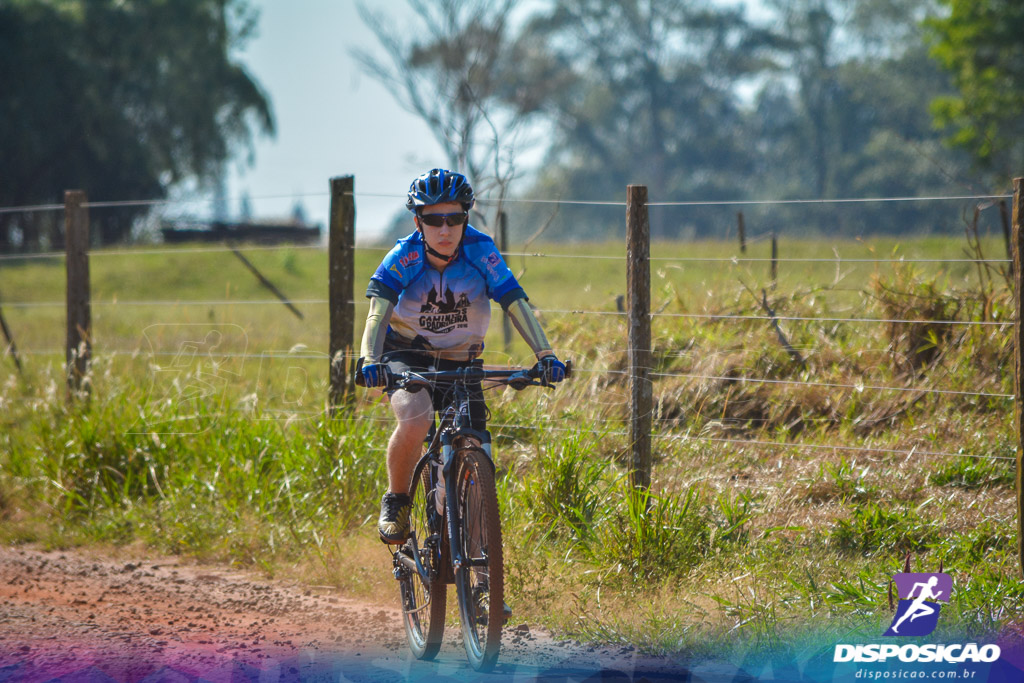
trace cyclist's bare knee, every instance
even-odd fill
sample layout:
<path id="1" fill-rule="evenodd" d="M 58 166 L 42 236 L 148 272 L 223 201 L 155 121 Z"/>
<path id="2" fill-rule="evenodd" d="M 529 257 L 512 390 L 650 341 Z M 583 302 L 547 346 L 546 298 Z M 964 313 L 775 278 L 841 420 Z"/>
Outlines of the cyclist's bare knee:
<path id="1" fill-rule="evenodd" d="M 433 407 L 431 397 L 424 391 L 413 393 L 397 390 L 391 398 L 391 403 L 397 422 L 396 432 L 407 433 L 411 436 L 419 435 L 420 440 L 425 437 L 433 420 Z"/>

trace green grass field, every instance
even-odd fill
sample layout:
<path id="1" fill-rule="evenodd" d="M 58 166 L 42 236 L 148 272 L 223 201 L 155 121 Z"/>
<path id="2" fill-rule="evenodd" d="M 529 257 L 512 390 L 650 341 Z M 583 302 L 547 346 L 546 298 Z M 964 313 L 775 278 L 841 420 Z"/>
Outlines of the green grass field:
<path id="1" fill-rule="evenodd" d="M 742 657 L 753 646 L 787 650 L 841 633 L 881 633 L 888 622 L 887 582 L 911 553 L 914 570 L 951 572 L 956 593 L 939 626 L 948 634 L 988 636 L 1022 617 L 1024 603 L 1015 540 L 1012 326 L 935 323 L 1012 321 L 1011 299 L 999 264 L 893 262 L 901 259 L 966 259 L 963 240 L 782 241 L 780 248 L 781 261 L 777 283 L 769 282 L 768 243 L 753 244 L 742 261 L 733 244 L 711 242 L 652 245 L 655 424 L 652 498 L 639 501 L 625 486 L 627 378 L 626 329 L 615 300 L 626 293 L 622 245 L 545 245 L 508 257 L 562 356 L 573 358 L 580 372 L 556 391 L 490 395 L 506 544 L 506 564 L 516 620 L 544 624 L 567 636 L 631 644 L 656 652 Z M 364 595 L 393 594 L 389 558 L 372 535 L 377 502 L 384 487 L 383 451 L 390 414 L 377 395 L 360 393 L 354 414 L 324 418 L 328 362 L 327 256 L 320 250 L 282 248 L 246 254 L 305 314 L 296 319 L 228 252 L 93 254 L 91 261 L 95 359 L 90 400 L 66 404 L 63 379 L 64 273 L 62 260 L 0 261 L 0 304 L 24 358 L 23 378 L 6 356 L 0 364 L 0 520 L 3 540 L 51 545 L 127 544 L 255 566 Z M 505 352 L 496 310 L 488 339 L 488 363 L 531 361 L 521 340 Z M 385 250 L 357 251 L 356 318 L 365 316 L 362 288 Z M 764 316 L 762 295 L 780 318 L 780 332 L 804 360 L 796 363 Z M 988 258 L 1004 258 L 1001 240 L 983 243 Z M 915 322 L 857 322 L 857 317 Z"/>

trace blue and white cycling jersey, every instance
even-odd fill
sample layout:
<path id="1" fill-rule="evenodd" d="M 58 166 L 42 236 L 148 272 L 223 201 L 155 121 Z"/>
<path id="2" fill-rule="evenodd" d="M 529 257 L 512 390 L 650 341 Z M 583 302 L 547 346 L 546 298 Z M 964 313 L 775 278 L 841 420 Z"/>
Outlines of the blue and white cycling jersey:
<path id="1" fill-rule="evenodd" d="M 385 341 L 389 347 L 438 351 L 441 357 L 457 360 L 471 360 L 481 354 L 490 318 L 490 299 L 497 301 L 504 307 L 526 295 L 489 236 L 467 225 L 457 258 L 440 273 L 428 264 L 422 234 L 418 231 L 398 241 L 373 274 L 366 293 L 367 297 L 383 297 L 395 305 Z"/>

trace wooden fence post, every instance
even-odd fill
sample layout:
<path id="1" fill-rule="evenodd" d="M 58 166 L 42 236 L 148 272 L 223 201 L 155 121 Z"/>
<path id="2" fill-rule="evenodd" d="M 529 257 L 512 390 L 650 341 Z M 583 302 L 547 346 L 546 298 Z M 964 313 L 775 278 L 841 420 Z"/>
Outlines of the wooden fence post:
<path id="1" fill-rule="evenodd" d="M 1001 199 L 999 202 L 999 207 L 1002 226 L 1003 228 L 1007 257 L 1011 259 L 1010 272 L 1010 276 L 1013 276 L 1014 270 L 1011 241 L 1011 221 L 1010 212 L 1007 206 L 1006 201 Z"/>
<path id="2" fill-rule="evenodd" d="M 498 244 L 500 253 L 504 259 L 508 246 L 507 223 L 507 212 L 501 211 L 498 215 Z M 507 312 L 503 311 L 502 322 L 504 349 L 506 353 L 509 351 L 512 340 L 512 326 L 510 317 Z"/>
<path id="3" fill-rule="evenodd" d="M 1024 298 L 1024 269 L 1021 264 L 1024 253 L 1024 186 L 1024 178 L 1015 178 L 1013 182 L 1014 191 L 1012 209 L 1012 258 L 1014 270 L 1014 306 L 1015 310 L 1014 323 L 1015 361 L 1014 384 L 1015 393 L 1014 422 L 1017 440 L 1016 481 L 1018 528 L 1018 552 L 1021 569 L 1024 574 L 1024 412 L 1022 402 L 1024 398 L 1024 382 L 1022 382 L 1022 354 L 1024 350 Z"/>
<path id="4" fill-rule="evenodd" d="M 630 381 L 630 431 L 631 455 L 629 471 L 629 485 L 634 488 L 649 489 L 652 471 L 651 442 L 653 403 L 653 389 L 650 376 L 651 367 L 650 270 L 650 232 L 647 201 L 648 197 L 647 186 L 629 185 L 627 189 L 627 273 L 629 334 L 628 338 Z"/>
<path id="5" fill-rule="evenodd" d="M 744 214 L 741 210 L 737 214 L 739 245 L 741 254 L 746 254 L 746 243 Z"/>
<path id="6" fill-rule="evenodd" d="M 11 355 L 19 374 L 23 374 L 23 369 L 13 335 L 3 315 L 2 306 L 0 306 L 0 327 L 7 342 L 7 346 L 5 351 L 9 351 Z"/>
<path id="7" fill-rule="evenodd" d="M 354 335 L 354 246 L 355 221 L 354 176 L 343 176 L 330 179 L 331 195 L 329 235 L 329 336 L 330 370 L 329 406 L 332 416 L 342 404 L 350 407 L 354 405 L 354 383 L 351 376 Z"/>
<path id="8" fill-rule="evenodd" d="M 90 285 L 88 251 L 89 247 L 89 218 L 86 192 L 79 190 L 65 191 L 66 302 L 67 313 L 66 338 L 66 375 L 69 400 L 84 390 L 88 390 L 87 378 L 91 359 L 91 326 Z"/>
<path id="9" fill-rule="evenodd" d="M 770 274 L 770 279 L 771 287 L 774 291 L 777 285 L 778 273 L 778 242 L 776 233 L 773 232 L 771 239 L 771 251 Z"/>

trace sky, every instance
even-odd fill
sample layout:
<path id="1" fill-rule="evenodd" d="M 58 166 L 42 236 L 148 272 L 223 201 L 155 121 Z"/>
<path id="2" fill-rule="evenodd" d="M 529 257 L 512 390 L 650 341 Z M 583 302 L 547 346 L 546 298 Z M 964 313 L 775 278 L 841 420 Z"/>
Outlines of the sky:
<path id="1" fill-rule="evenodd" d="M 229 218 L 237 217 L 243 194 L 250 197 L 254 218 L 290 217 L 296 201 L 301 201 L 309 221 L 328 227 L 330 177 L 353 174 L 356 182 L 356 242 L 373 241 L 403 209 L 405 192 L 414 177 L 436 166 L 446 166 L 446 157 L 423 121 L 403 109 L 384 86 L 364 72 L 350 53 L 356 47 L 388 59 L 381 46 L 359 17 L 355 0 L 248 0 L 259 13 L 257 33 L 236 57 L 267 92 L 275 112 L 277 137 L 256 137 L 254 166 L 240 160 L 231 164 L 228 178 Z M 395 27 L 416 26 L 406 3 L 394 0 L 384 3 L 365 2 L 392 19 Z M 526 151 L 516 162 L 525 173 L 538 156 Z M 523 6 L 527 14 L 538 1 L 528 0 Z"/>
<path id="2" fill-rule="evenodd" d="M 229 211 L 238 212 L 242 194 L 250 195 L 254 218 L 289 216 L 297 199 L 302 202 L 309 220 L 327 227 L 330 177 L 353 174 L 355 180 L 357 241 L 365 241 L 383 231 L 404 204 L 404 194 L 413 178 L 432 167 L 446 165 L 440 148 L 421 119 L 402 109 L 382 85 L 364 73 L 350 54 L 350 48 L 357 47 L 384 53 L 359 17 L 354 0 L 250 0 L 260 14 L 257 34 L 238 57 L 271 98 L 276 120 L 277 138 L 258 137 L 255 144 L 255 163 L 251 168 L 240 161 L 231 164 L 228 181 Z M 378 4 L 399 22 L 408 9 L 403 3 Z M 363 194 L 395 194 L 391 197 L 368 197 Z"/>

